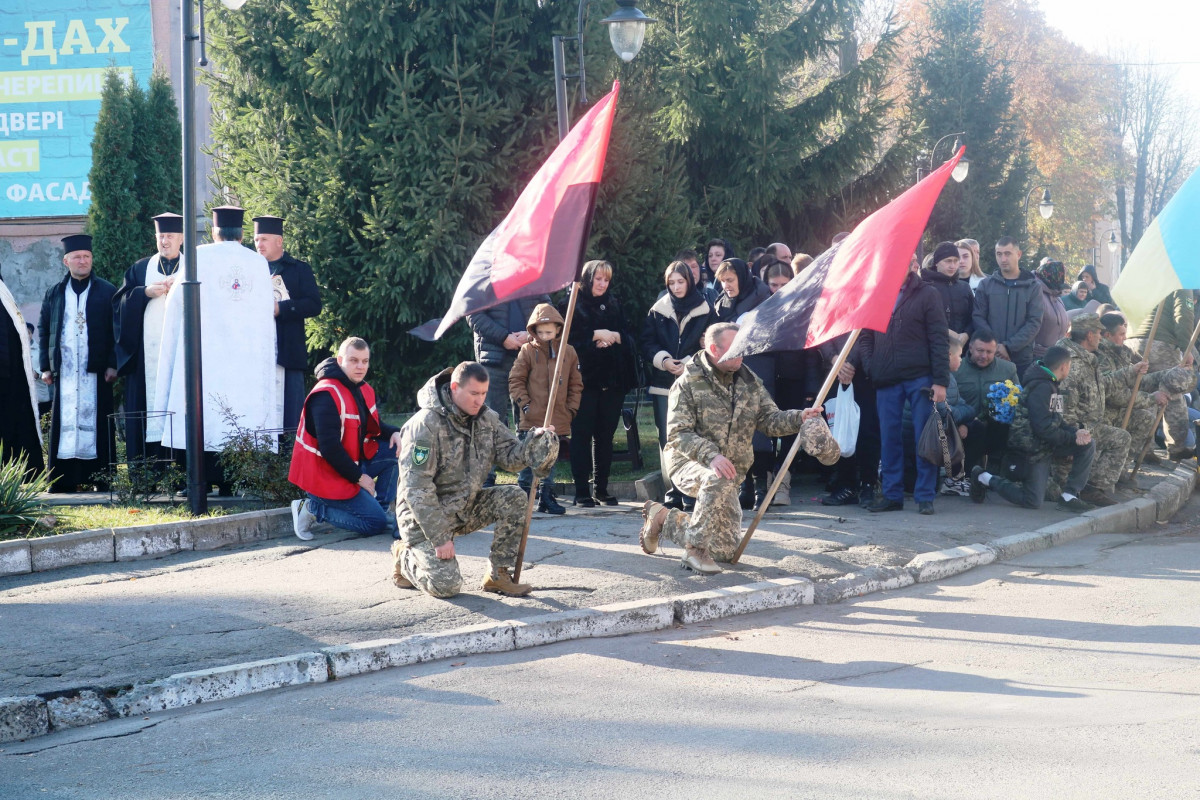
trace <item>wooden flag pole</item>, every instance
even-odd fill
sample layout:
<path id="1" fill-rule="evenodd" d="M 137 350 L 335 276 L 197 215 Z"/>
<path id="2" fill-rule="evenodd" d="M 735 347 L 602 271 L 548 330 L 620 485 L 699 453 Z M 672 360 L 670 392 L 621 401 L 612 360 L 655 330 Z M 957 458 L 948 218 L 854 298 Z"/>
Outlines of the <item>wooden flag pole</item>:
<path id="1" fill-rule="evenodd" d="M 1148 337 L 1143 348 L 1145 358 L 1148 364 L 1150 358 L 1150 352 L 1163 311 L 1166 304 L 1165 298 L 1157 308 Z M 1122 431 L 1127 429 L 1136 397 L 1142 380 L 1142 374 L 1137 374 L 1130 400 L 1127 406 L 1121 426 Z"/>
<path id="2" fill-rule="evenodd" d="M 1151 430 L 1151 436 L 1138 456 L 1129 476 L 1130 480 L 1135 478 L 1142 464 L 1154 441 L 1154 436 L 1165 416 L 1166 407 L 1165 403 L 1159 410 L 1154 424 Z M 1183 358 L 1186 359 L 1200 336 L 1200 323 L 1198 323 L 1191 336 L 1187 347 L 1183 352 Z"/>
<path id="3" fill-rule="evenodd" d="M 543 426 L 551 426 L 553 419 L 553 411 L 563 364 L 562 351 L 567 344 L 578 295 L 579 283 L 575 281 L 571 288 L 568 305 L 561 336 L 559 350 L 549 390 L 546 413 Z M 535 472 L 532 478 L 513 578 L 514 583 L 519 582 L 533 513 L 535 505 L 538 485 L 540 481 Z M 561 436 L 561 431 L 555 433 Z M 555 469 L 553 464 L 551 470 Z"/>
<path id="4" fill-rule="evenodd" d="M 802 437 L 798 435 L 795 440 L 768 491 L 754 518 L 729 562 L 736 564 L 746 548 L 750 539 L 760 523 L 799 450 L 802 442 Z M 813 402 L 813 407 L 818 407 L 823 404 L 838 374 L 858 339 L 861 329 L 855 329 L 850 335 L 834 363 L 819 393 Z"/>

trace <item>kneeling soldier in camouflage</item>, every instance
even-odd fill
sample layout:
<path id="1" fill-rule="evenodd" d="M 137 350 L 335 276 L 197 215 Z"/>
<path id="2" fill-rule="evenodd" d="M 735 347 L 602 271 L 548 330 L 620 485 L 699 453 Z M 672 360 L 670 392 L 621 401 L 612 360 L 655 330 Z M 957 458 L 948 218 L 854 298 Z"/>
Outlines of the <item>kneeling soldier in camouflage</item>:
<path id="1" fill-rule="evenodd" d="M 720 322 L 707 328 L 703 341 L 704 349 L 690 358 L 669 392 L 667 445 L 664 451 L 663 475 L 686 495 L 698 498 L 691 515 L 648 500 L 643 509 L 645 520 L 641 533 L 641 546 L 646 553 L 657 552 L 660 535 L 685 548 L 682 566 L 708 575 L 722 571 L 713 559 L 729 562 L 740 543 L 742 529 L 738 489 L 753 459 L 752 438 L 756 429 L 773 438 L 800 433 L 803 449 L 828 466 L 837 462 L 841 453 L 818 409 L 780 411 L 758 378 L 739 358 L 720 361 L 731 345 L 739 326 Z"/>
<path id="2" fill-rule="evenodd" d="M 492 409 L 485 407 L 489 378 L 484 366 L 466 361 L 431 378 L 417 395 L 421 410 L 402 427 L 396 510 L 399 538 L 393 545 L 394 581 L 401 588 L 418 588 L 434 597 L 447 598 L 458 594 L 463 582 L 452 539 L 495 523 L 490 573 L 482 583 L 483 590 L 513 596 L 527 596 L 533 586 L 513 582 L 510 575 L 519 548 L 527 497 L 517 485 L 482 487 L 494 464 L 514 473 L 529 465 L 540 476 L 547 474 L 557 458 L 558 440 L 551 429 L 534 428 L 524 441 L 518 440 Z"/>

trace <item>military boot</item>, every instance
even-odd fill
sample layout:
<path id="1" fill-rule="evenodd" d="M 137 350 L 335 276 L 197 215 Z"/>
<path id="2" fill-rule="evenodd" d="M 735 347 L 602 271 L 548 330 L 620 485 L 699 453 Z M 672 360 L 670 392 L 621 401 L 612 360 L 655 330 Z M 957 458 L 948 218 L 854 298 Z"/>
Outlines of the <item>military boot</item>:
<path id="1" fill-rule="evenodd" d="M 413 583 L 404 576 L 401 569 L 401 565 L 404 552 L 407 548 L 402 540 L 395 539 L 391 546 L 391 553 L 394 559 L 393 582 L 399 588 L 404 588 L 408 589 L 415 588 Z"/>
<path id="2" fill-rule="evenodd" d="M 509 596 L 521 597 L 529 594 L 533 589 L 531 584 L 514 583 L 507 568 L 501 567 L 494 570 L 495 574 L 485 578 L 482 584 L 483 591 L 497 593 Z"/>

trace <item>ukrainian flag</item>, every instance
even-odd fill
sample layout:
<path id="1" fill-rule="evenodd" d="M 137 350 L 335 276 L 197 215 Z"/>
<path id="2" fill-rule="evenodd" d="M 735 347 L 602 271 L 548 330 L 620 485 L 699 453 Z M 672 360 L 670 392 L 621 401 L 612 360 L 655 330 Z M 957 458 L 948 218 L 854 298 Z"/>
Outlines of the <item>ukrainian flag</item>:
<path id="1" fill-rule="evenodd" d="M 1128 319 L 1131 332 L 1143 320 L 1153 315 L 1158 304 L 1171 292 L 1181 289 L 1200 289 L 1200 169 L 1197 169 L 1187 180 L 1143 234 L 1111 291 L 1114 299 Z"/>

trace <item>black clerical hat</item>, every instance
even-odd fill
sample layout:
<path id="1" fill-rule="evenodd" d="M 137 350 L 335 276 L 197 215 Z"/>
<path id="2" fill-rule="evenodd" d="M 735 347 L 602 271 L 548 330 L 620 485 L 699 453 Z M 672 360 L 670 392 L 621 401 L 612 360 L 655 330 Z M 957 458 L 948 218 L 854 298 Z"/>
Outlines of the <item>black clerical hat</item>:
<path id="1" fill-rule="evenodd" d="M 243 228 L 244 209 L 236 206 L 220 206 L 212 209 L 213 219 L 213 227 L 218 228 Z"/>
<path id="2" fill-rule="evenodd" d="M 255 235 L 262 234 L 283 235 L 283 217 L 269 216 L 260 216 L 253 218 L 254 228 Z"/>
<path id="3" fill-rule="evenodd" d="M 92 251 L 92 236 L 85 234 L 69 235 L 61 239 L 65 254 L 77 251 Z"/>
<path id="4" fill-rule="evenodd" d="M 168 233 L 183 233 L 183 216 L 172 213 L 163 213 L 152 218 L 154 222 L 157 234 Z"/>

